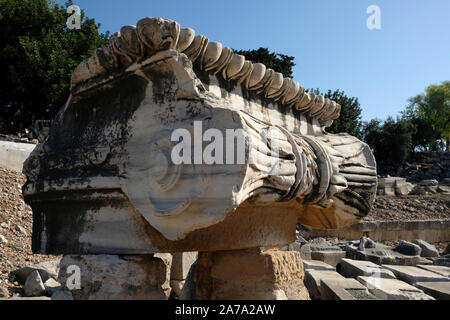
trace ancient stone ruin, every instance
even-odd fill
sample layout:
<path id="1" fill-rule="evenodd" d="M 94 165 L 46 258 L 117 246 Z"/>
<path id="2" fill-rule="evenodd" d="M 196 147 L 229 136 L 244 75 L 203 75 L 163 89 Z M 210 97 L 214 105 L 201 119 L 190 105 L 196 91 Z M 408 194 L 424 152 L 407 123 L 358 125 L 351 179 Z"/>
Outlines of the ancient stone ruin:
<path id="1" fill-rule="evenodd" d="M 189 29 L 181 29 L 177 22 L 158 18 L 144 18 L 135 26 L 126 26 L 112 37 L 110 45 L 97 49 L 92 56 L 77 67 L 72 78 L 70 97 L 55 120 L 45 143 L 38 146 L 25 163 L 24 170 L 28 180 L 23 189 L 25 200 L 34 209 L 33 249 L 35 253 L 65 254 L 60 273 L 65 274 L 64 266 L 77 265 L 81 268 L 82 288 L 74 291 L 74 298 L 136 298 L 167 299 L 167 286 L 159 275 L 165 272 L 164 258 L 160 253 L 199 252 L 195 275 L 198 299 L 309 299 L 303 283 L 303 266 L 298 252 L 289 252 L 278 249 L 295 241 L 297 224 L 323 229 L 338 229 L 354 224 L 369 213 L 377 188 L 376 162 L 368 146 L 348 134 L 330 134 L 325 131 L 340 114 L 340 106 L 333 101 L 306 91 L 297 83 L 260 63 L 253 63 L 217 42 L 213 42 Z M 173 139 L 174 132 L 195 138 L 181 156 L 187 161 L 178 164 L 173 161 L 174 150 L 182 139 Z M 216 144 L 223 137 L 224 150 L 209 152 L 214 161 L 205 160 L 213 140 Z M 117 291 L 114 282 L 121 282 L 128 293 Z"/>

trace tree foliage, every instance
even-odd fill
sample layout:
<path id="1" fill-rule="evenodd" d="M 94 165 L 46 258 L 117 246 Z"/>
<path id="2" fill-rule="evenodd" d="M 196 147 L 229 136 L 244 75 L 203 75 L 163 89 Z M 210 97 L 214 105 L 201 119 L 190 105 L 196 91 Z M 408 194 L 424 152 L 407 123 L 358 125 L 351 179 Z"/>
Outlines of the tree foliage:
<path id="1" fill-rule="evenodd" d="M 389 174 L 389 168 L 396 168 L 409 157 L 410 153 L 412 150 L 411 145 L 412 137 L 416 130 L 413 124 L 409 121 L 404 119 L 398 118 L 395 120 L 391 117 L 389 117 L 383 122 L 377 119 L 374 119 L 363 125 L 363 139 L 373 150 L 379 169 L 386 170 L 387 168 Z"/>
<path id="2" fill-rule="evenodd" d="M 358 98 L 354 97 L 349 97 L 343 92 L 345 91 L 337 90 L 333 91 L 329 90 L 325 93 L 321 93 L 319 89 L 312 90 L 307 90 L 316 94 L 320 94 L 327 98 L 331 99 L 341 105 L 341 113 L 339 118 L 334 121 L 332 126 L 326 130 L 331 133 L 340 133 L 345 132 L 358 138 L 362 138 L 362 125 L 361 114 L 362 110 Z"/>
<path id="3" fill-rule="evenodd" d="M 293 72 L 293 67 L 295 66 L 294 59 L 296 58 L 278 53 L 271 52 L 266 48 L 261 48 L 254 50 L 242 50 L 238 51 L 234 50 L 236 54 L 244 55 L 248 61 L 249 60 L 255 63 L 262 63 L 266 65 L 266 67 L 270 68 L 276 71 L 282 73 L 286 77 L 292 78 Z"/>
<path id="4" fill-rule="evenodd" d="M 109 34 L 100 34 L 97 29 L 101 26 L 81 12 L 81 30 L 69 30 L 66 26 L 67 17 L 66 8 L 71 5 L 71 1 L 67 2 L 65 6 L 60 6 L 49 0 L 0 0 L 0 60 L 1 81 L 0 86 L 0 131 L 12 132 L 17 131 L 29 126 L 34 119 L 52 119 L 69 96 L 70 78 L 73 71 L 77 65 L 91 54 L 93 50 L 108 41 Z"/>
<path id="5" fill-rule="evenodd" d="M 403 114 L 404 118 L 411 120 L 417 127 L 417 136 L 414 137 L 414 144 L 428 149 L 435 150 L 444 149 L 445 143 L 448 152 L 450 149 L 450 81 L 446 81 L 439 85 L 432 85 L 427 88 L 425 92 L 409 99 L 410 104 Z"/>

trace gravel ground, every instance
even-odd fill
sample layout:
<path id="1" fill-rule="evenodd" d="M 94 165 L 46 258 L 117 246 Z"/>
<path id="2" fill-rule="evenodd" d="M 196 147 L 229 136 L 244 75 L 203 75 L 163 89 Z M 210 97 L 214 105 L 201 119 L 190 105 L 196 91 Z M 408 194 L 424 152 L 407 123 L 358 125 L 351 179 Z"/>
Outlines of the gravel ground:
<path id="1" fill-rule="evenodd" d="M 22 174 L 4 169 L 0 168 L 0 235 L 6 239 L 8 243 L 0 243 L 0 292 L 7 293 L 2 288 L 8 290 L 10 295 L 22 290 L 10 275 L 11 271 L 18 269 L 27 265 L 49 260 L 54 259 L 56 256 L 44 255 L 37 255 L 32 253 L 31 248 L 32 216 L 31 208 L 24 203 L 21 188 L 26 180 Z"/>
<path id="2" fill-rule="evenodd" d="M 381 221 L 400 221 L 423 220 L 446 219 L 450 219 L 450 195 L 442 194 L 435 194 L 433 195 L 412 195 L 399 197 L 379 196 L 377 198 L 370 214 L 362 220 L 365 221 L 372 221 L 376 220 Z"/>

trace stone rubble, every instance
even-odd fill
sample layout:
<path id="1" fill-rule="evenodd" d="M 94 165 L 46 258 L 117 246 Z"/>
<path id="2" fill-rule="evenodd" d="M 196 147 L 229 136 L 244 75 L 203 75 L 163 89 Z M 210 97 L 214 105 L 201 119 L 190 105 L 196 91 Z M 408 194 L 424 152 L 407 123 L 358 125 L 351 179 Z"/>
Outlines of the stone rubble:
<path id="1" fill-rule="evenodd" d="M 326 253 L 341 248 L 345 255 L 336 266 L 309 258 L 303 261 L 305 272 L 305 284 L 310 294 L 312 300 L 369 300 L 373 299 L 390 300 L 447 300 L 450 289 L 450 267 L 437 265 L 421 256 L 422 246 L 433 252 L 438 251 L 435 247 L 419 239 L 415 240 L 414 243 L 402 241 L 395 247 L 377 243 L 367 237 L 363 237 L 358 241 L 352 241 L 340 242 L 336 239 L 315 238 L 302 245 L 290 245 L 285 249 L 312 253 L 311 248 L 318 252 Z M 445 255 L 437 258 L 445 259 Z M 429 259 L 437 259 L 436 256 Z M 443 246 L 440 251 L 444 252 Z"/>

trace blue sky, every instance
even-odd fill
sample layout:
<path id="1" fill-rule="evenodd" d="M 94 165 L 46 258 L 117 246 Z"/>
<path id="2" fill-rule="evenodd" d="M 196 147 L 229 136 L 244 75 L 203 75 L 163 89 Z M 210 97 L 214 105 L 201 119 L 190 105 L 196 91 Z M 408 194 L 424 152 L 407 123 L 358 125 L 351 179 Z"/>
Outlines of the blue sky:
<path id="1" fill-rule="evenodd" d="M 134 24 L 143 17 L 162 17 L 178 21 L 182 27 L 192 27 L 197 33 L 236 49 L 255 49 L 262 47 L 295 57 L 294 79 L 306 88 L 333 89 L 343 89 L 348 95 L 358 97 L 363 110 L 363 121 L 375 118 L 385 119 L 388 115 L 395 116 L 407 105 L 408 98 L 422 92 L 428 85 L 450 80 L 450 0 L 328 0 L 242 0 L 238 1 L 172 0 L 165 1 L 147 0 L 73 0 L 75 4 L 85 10 L 87 15 L 102 24 L 101 31 L 117 32 L 123 25 Z M 381 9 L 381 30 L 370 30 L 365 26 L 369 15 L 365 11 L 371 5 L 378 5 Z M 66 1 L 58 1 L 61 5 Z"/>

